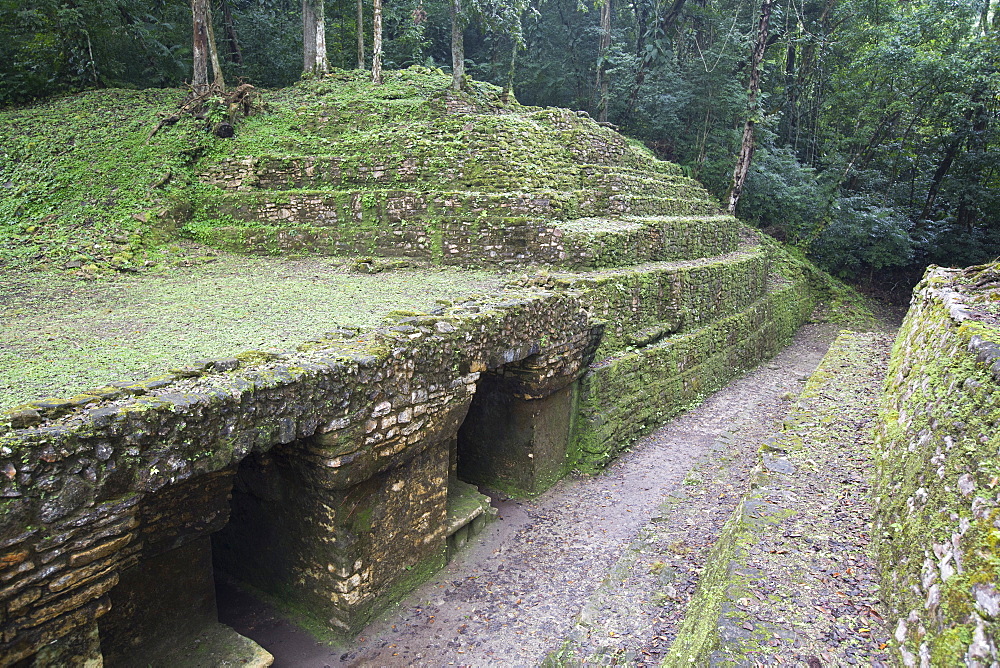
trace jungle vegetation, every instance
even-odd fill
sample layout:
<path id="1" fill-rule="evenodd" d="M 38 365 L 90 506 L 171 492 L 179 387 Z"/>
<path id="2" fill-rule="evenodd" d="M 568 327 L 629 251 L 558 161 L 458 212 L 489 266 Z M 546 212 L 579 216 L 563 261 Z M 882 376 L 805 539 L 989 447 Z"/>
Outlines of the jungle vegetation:
<path id="1" fill-rule="evenodd" d="M 678 163 L 746 219 L 801 250 L 829 271 L 862 284 L 909 287 L 927 264 L 968 265 L 1000 256 L 1000 0 L 191 0 L 0 0 L 0 107 L 13 107 L 90 88 L 137 88 L 253 84 L 257 89 L 281 86 L 337 68 L 392 69 L 418 64 L 454 72 L 453 86 L 460 89 L 465 75 L 510 88 L 521 103 L 579 108 L 647 143 L 662 157 Z"/>

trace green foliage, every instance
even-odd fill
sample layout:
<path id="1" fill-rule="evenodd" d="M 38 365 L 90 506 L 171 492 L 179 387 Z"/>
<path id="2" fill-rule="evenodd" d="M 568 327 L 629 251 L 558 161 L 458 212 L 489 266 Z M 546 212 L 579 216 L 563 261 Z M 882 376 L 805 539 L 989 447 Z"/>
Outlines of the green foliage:
<path id="1" fill-rule="evenodd" d="M 158 0 L 83 0 L 76 2 L 42 0 L 26 3 L 15 0 L 1 0 L 0 8 L 0 106 L 22 103 L 66 91 L 115 85 L 154 86 L 178 84 L 190 66 L 184 62 L 189 52 L 190 14 L 182 4 L 174 5 Z"/>
<path id="2" fill-rule="evenodd" d="M 841 197 L 835 205 L 835 212 L 830 223 L 823 229 L 820 237 L 809 246 L 811 254 L 824 268 L 843 278 L 855 277 L 865 268 L 876 270 L 904 265 L 911 259 L 913 252 L 909 231 L 909 221 L 893 208 L 880 205 L 870 196 Z"/>
<path id="3" fill-rule="evenodd" d="M 763 70 L 755 163 L 740 208 L 741 215 L 800 247 L 833 271 L 846 272 L 980 261 L 1000 254 L 1000 129 L 995 92 L 1000 86 L 1000 11 L 995 0 L 920 0 L 906 4 L 877 0 L 814 3 L 801 1 L 775 8 Z M 721 198 L 728 190 L 746 111 L 746 69 L 757 13 L 755 6 L 729 0 L 613 3 L 611 48 L 600 53 L 599 12 L 580 0 L 525 1 L 467 0 L 463 3 L 467 64 L 472 75 L 505 86 L 513 74 L 514 91 L 524 102 L 597 111 L 596 72 L 602 67 L 611 88 L 609 119 L 699 180 Z M 0 105 L 12 105 L 88 87 L 180 85 L 189 75 L 191 48 L 189 8 L 162 0 L 41 0 L 31 3 L 0 0 Z M 300 4 L 297 0 L 214 0 L 215 33 L 228 80 L 245 79 L 259 86 L 287 86 L 300 77 L 302 46 Z M 404 0 L 384 7 L 385 64 L 389 69 L 450 62 L 450 16 L 446 0 Z M 332 64 L 349 69 L 356 63 L 356 17 L 351 3 L 327 3 L 327 40 Z M 240 44 L 240 56 L 234 53 L 230 35 Z"/>
<path id="4" fill-rule="evenodd" d="M 817 178 L 815 170 L 802 165 L 790 149 L 765 147 L 756 152 L 744 194 L 737 212 L 747 220 L 764 229 L 777 238 L 799 247 L 807 246 L 821 226 L 828 198 Z"/>

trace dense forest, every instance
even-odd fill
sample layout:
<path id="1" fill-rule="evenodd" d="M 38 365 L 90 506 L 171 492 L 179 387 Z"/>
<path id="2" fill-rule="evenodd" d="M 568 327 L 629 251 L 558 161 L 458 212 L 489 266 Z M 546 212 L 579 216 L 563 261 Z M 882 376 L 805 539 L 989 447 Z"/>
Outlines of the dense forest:
<path id="1" fill-rule="evenodd" d="M 259 88 L 280 87 L 329 68 L 401 68 L 418 65 L 451 70 L 456 47 L 466 75 L 511 87 L 520 103 L 579 108 L 641 140 L 706 185 L 743 218 L 800 249 L 830 271 L 878 289 L 908 288 L 927 264 L 967 265 L 1000 256 L 1000 0 L 384 0 L 108 0 L 0 0 L 0 106 L 15 106 L 92 87 L 174 87 L 192 84 L 192 60 L 206 60 L 192 36 L 192 10 L 204 4 L 203 31 L 218 45 L 212 53 L 230 87 L 245 81 Z"/>

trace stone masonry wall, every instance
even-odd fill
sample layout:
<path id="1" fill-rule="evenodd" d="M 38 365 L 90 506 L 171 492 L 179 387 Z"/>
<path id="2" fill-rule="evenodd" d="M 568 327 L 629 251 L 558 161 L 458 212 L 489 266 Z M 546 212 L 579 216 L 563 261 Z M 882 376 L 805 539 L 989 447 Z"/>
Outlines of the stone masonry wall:
<path id="1" fill-rule="evenodd" d="M 761 247 L 701 261 L 651 264 L 638 270 L 623 270 L 570 274 L 555 274 L 528 278 L 529 284 L 586 290 L 592 314 L 608 321 L 596 358 L 600 360 L 628 348 L 637 349 L 653 344 L 671 335 L 699 328 L 740 311 L 766 295 L 771 260 Z"/>
<path id="2" fill-rule="evenodd" d="M 876 434 L 876 453 L 879 461 L 875 532 L 878 559 L 883 573 L 882 593 L 890 612 L 886 620 L 895 631 L 899 659 L 904 666 L 996 666 L 1000 660 L 997 644 L 1000 640 L 1000 566 L 997 549 L 1000 524 L 1000 329 L 996 325 L 996 283 L 992 290 L 975 286 L 976 274 L 932 267 L 917 288 L 894 347 Z M 996 277 L 996 267 L 984 271 Z"/>
<path id="3" fill-rule="evenodd" d="M 336 156 L 298 157 L 253 156 L 242 158 L 226 158 L 210 167 L 200 176 L 204 182 L 227 191 L 282 190 L 345 188 L 364 186 L 390 189 L 419 184 L 439 188 L 445 184 L 453 190 L 473 190 L 487 182 L 492 190 L 505 191 L 525 188 L 527 166 L 493 163 L 481 164 L 482 153 L 467 152 L 457 156 L 446 167 L 439 164 L 439 156 L 420 157 L 395 155 L 344 158 Z M 604 165 L 580 165 L 575 169 L 555 170 L 547 175 L 545 186 L 551 189 L 568 190 L 588 189 L 615 193 L 633 190 L 660 196 L 704 197 L 704 188 L 687 177 L 662 175 L 652 179 L 646 170 L 632 170 Z"/>
<path id="4" fill-rule="evenodd" d="M 107 596 L 122 570 L 135 564 L 138 544 L 136 511 L 143 498 L 182 481 L 224 470 L 254 452 L 315 437 L 299 463 L 309 486 L 328 490 L 345 489 L 400 466 L 441 439 L 435 431 L 462 419 L 472 392 L 480 371 L 529 358 L 537 378 L 525 380 L 525 391 L 545 392 L 571 383 L 585 370 L 596 333 L 577 295 L 536 292 L 499 304 L 465 305 L 386 329 L 368 341 L 321 342 L 270 360 L 264 354 L 202 364 L 174 375 L 120 388 L 107 388 L 63 402 L 37 402 L 11 414 L 0 438 L 0 537 L 1 656 L 16 660 L 108 611 Z"/>
<path id="5" fill-rule="evenodd" d="M 211 221 L 191 228 L 197 239 L 225 248 L 274 252 L 304 250 L 339 255 L 407 256 L 449 264 L 552 264 L 560 266 L 587 266 L 598 251 L 591 247 L 563 243 L 564 232 L 550 221 L 592 216 L 715 215 L 719 205 L 709 198 L 620 194 L 589 190 L 518 193 L 491 193 L 396 190 L 353 192 L 295 191 L 222 194 L 207 201 L 201 216 Z M 707 247 L 701 250 L 710 255 L 725 251 Z"/>
<path id="6" fill-rule="evenodd" d="M 564 266 L 583 268 L 608 268 L 625 267 L 648 262 L 692 260 L 716 256 L 735 251 L 738 246 L 738 222 L 732 216 L 706 216 L 692 217 L 656 216 L 641 218 L 627 218 L 620 221 L 589 218 L 558 222 L 556 227 L 563 233 L 562 242 L 567 257 L 560 264 Z"/>
<path id="7" fill-rule="evenodd" d="M 442 563 L 446 552 L 444 519 L 449 452 L 483 373 L 489 371 L 529 417 L 559 392 L 558 411 L 579 409 L 564 462 L 550 462 L 524 479 L 547 481 L 575 463 L 586 469 L 602 464 L 629 441 L 744 369 L 779 350 L 813 305 L 805 280 L 774 284 L 766 297 L 740 311 L 738 302 L 759 291 L 766 260 L 750 251 L 703 275 L 698 262 L 680 272 L 694 308 L 705 309 L 689 333 L 635 343 L 636 349 L 590 367 L 608 323 L 596 312 L 603 296 L 594 286 L 523 287 L 491 302 L 468 302 L 407 318 L 363 338 L 345 330 L 278 355 L 251 351 L 228 359 L 201 361 L 161 377 L 88 391 L 70 399 L 36 401 L 5 415 L 0 432 L 0 655 L 17 661 L 62 636 L 90 637 L 90 626 L 108 610 L 108 597 L 124 573 L 149 559 L 211 536 L 218 567 L 282 599 L 286 606 L 318 617 L 320 623 L 354 632 L 384 606 Z M 539 451 L 560 452 L 555 432 L 570 431 L 570 418 L 553 414 L 537 427 Z M 619 306 L 625 319 L 632 301 L 653 299 L 672 279 L 624 298 Z M 236 481 L 229 524 L 224 502 L 234 471 Z M 579 392 L 573 384 L 590 370 Z"/>
<path id="8" fill-rule="evenodd" d="M 742 371 L 774 355 L 784 347 L 815 307 L 815 296 L 803 282 L 773 287 L 771 291 L 746 309 L 688 333 L 670 337 L 657 344 L 615 356 L 595 364 L 581 382 L 580 406 L 573 438 L 579 468 L 592 471 L 600 468 L 632 442 L 707 394 L 720 388 Z"/>

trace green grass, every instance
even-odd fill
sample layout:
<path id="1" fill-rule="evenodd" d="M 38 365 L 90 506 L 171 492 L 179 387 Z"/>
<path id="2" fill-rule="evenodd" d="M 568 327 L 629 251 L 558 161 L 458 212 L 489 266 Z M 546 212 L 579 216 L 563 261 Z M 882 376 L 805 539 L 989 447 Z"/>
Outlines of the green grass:
<path id="1" fill-rule="evenodd" d="M 437 299 L 452 300 L 499 290 L 501 279 L 489 273 L 457 270 L 392 270 L 373 275 L 351 273 L 340 263 L 327 259 L 272 259 L 223 256 L 208 264 L 161 273 L 87 281 L 50 272 L 0 272 L 0 407 L 8 407 L 45 396 L 69 396 L 110 382 L 144 379 L 199 358 L 227 357 L 248 349 L 286 350 L 346 324 L 368 329 L 382 323 L 392 310 L 425 311 L 435 308 Z"/>
<path id="2" fill-rule="evenodd" d="M 83 264 L 133 266 L 140 251 L 156 237 L 152 225 L 142 221 L 155 219 L 155 212 L 170 209 L 177 194 L 187 187 L 193 156 L 202 135 L 192 123 L 181 123 L 149 143 L 146 138 L 160 116 L 177 107 L 183 94 L 175 90 L 122 91 L 102 89 L 25 108 L 0 111 L 0 268 L 55 267 L 76 259 Z M 168 173 L 172 177 L 160 183 Z"/>

